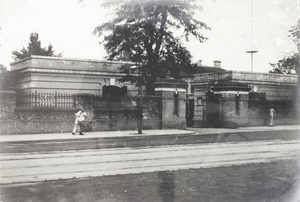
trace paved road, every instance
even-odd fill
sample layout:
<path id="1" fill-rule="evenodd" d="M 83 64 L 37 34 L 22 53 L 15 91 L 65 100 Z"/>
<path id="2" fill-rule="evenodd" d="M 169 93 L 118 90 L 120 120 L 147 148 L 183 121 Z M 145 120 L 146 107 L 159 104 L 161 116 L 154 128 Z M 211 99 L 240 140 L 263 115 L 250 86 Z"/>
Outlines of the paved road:
<path id="1" fill-rule="evenodd" d="M 277 140 L 225 143 L 178 145 L 126 148 L 96 149 L 39 152 L 19 153 L 3 153 L 0 155 L 1 177 L 1 184 L 17 183 L 50 180 L 91 177 L 110 175 L 150 172 L 168 170 L 193 169 L 257 163 L 269 162 L 294 158 L 298 158 L 300 163 L 300 140 Z"/>

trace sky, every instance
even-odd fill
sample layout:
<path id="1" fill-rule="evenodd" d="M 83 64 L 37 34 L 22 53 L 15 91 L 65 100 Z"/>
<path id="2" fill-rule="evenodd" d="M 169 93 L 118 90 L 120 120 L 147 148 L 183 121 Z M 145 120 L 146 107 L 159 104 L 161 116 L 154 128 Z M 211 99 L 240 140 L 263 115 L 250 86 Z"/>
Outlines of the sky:
<path id="1" fill-rule="evenodd" d="M 193 57 L 193 63 L 201 59 L 203 65 L 213 66 L 213 60 L 221 61 L 221 67 L 228 70 L 241 71 L 266 72 L 272 69 L 269 63 L 275 63 L 289 52 L 296 52 L 296 46 L 288 36 L 291 26 L 297 25 L 297 20 L 300 19 L 300 0 L 199 0 L 196 2 L 203 6 L 203 10 L 196 13 L 195 18 L 207 24 L 211 29 L 210 31 L 204 30 L 201 33 L 209 39 L 204 43 L 200 43 L 193 38 L 188 43 L 183 39 L 184 44 L 191 53 Z M 99 43 L 101 39 L 92 33 L 95 27 L 109 20 L 112 16 L 110 11 L 100 7 L 100 3 L 95 0 L 86 0 L 83 4 L 76 0 L 0 0 L 0 63 L 10 70 L 10 63 L 13 62 L 11 51 L 18 51 L 28 45 L 30 33 L 37 32 L 43 48 L 52 43 L 55 54 L 63 52 L 63 57 L 71 58 L 94 59 L 102 60 L 107 55 L 103 48 Z M 253 63 L 250 54 L 245 52 L 250 50 L 259 51 L 253 55 Z"/>

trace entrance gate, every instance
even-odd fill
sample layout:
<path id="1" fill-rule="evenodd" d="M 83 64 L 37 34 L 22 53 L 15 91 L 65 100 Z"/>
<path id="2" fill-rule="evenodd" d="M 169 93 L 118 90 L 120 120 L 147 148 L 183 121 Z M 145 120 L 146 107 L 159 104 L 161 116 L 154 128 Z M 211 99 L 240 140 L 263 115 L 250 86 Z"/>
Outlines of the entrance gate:
<path id="1" fill-rule="evenodd" d="M 186 117 L 187 127 L 193 127 L 194 125 L 194 119 L 193 121 L 194 117 L 194 98 L 190 99 L 191 98 L 187 98 L 186 103 Z"/>
<path id="2" fill-rule="evenodd" d="M 216 96 L 213 92 L 209 91 L 206 94 L 206 100 L 205 98 L 203 105 L 204 109 L 204 123 L 205 127 L 220 127 L 221 125 L 221 97 L 218 93 Z"/>

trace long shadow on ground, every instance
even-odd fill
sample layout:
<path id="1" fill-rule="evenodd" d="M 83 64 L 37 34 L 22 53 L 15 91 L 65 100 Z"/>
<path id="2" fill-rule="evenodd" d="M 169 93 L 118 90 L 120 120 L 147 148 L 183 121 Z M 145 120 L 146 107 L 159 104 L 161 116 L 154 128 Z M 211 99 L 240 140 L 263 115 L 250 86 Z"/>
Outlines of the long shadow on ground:
<path id="1" fill-rule="evenodd" d="M 108 176 L 92 178 L 48 181 L 36 183 L 1 185 L 1 201 L 39 201 L 52 202 L 62 201 L 66 202 L 99 201 L 128 201 L 132 202 L 139 201 L 161 201 L 165 202 L 170 201 L 198 201 L 233 202 L 240 201 L 247 202 L 270 201 L 290 201 L 297 190 L 300 181 L 299 174 L 299 170 L 297 159 L 277 162 L 226 167 L 200 169 L 182 170 L 172 172 L 168 171 L 126 175 Z"/>

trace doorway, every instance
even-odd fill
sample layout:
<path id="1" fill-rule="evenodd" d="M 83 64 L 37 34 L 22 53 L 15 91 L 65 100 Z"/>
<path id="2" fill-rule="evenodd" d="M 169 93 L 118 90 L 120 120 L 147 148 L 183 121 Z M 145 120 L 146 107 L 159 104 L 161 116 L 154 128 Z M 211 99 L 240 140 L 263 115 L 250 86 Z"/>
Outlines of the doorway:
<path id="1" fill-rule="evenodd" d="M 205 114 L 204 119 L 204 123 L 205 127 L 212 127 L 212 128 L 221 126 L 221 95 L 217 94 L 212 93 L 214 92 L 208 91 L 206 94 L 205 104 L 204 105 L 204 109 L 203 109 Z"/>
<path id="2" fill-rule="evenodd" d="M 194 98 L 191 98 L 187 97 L 186 102 L 186 121 L 187 127 L 193 127 L 194 125 Z"/>

